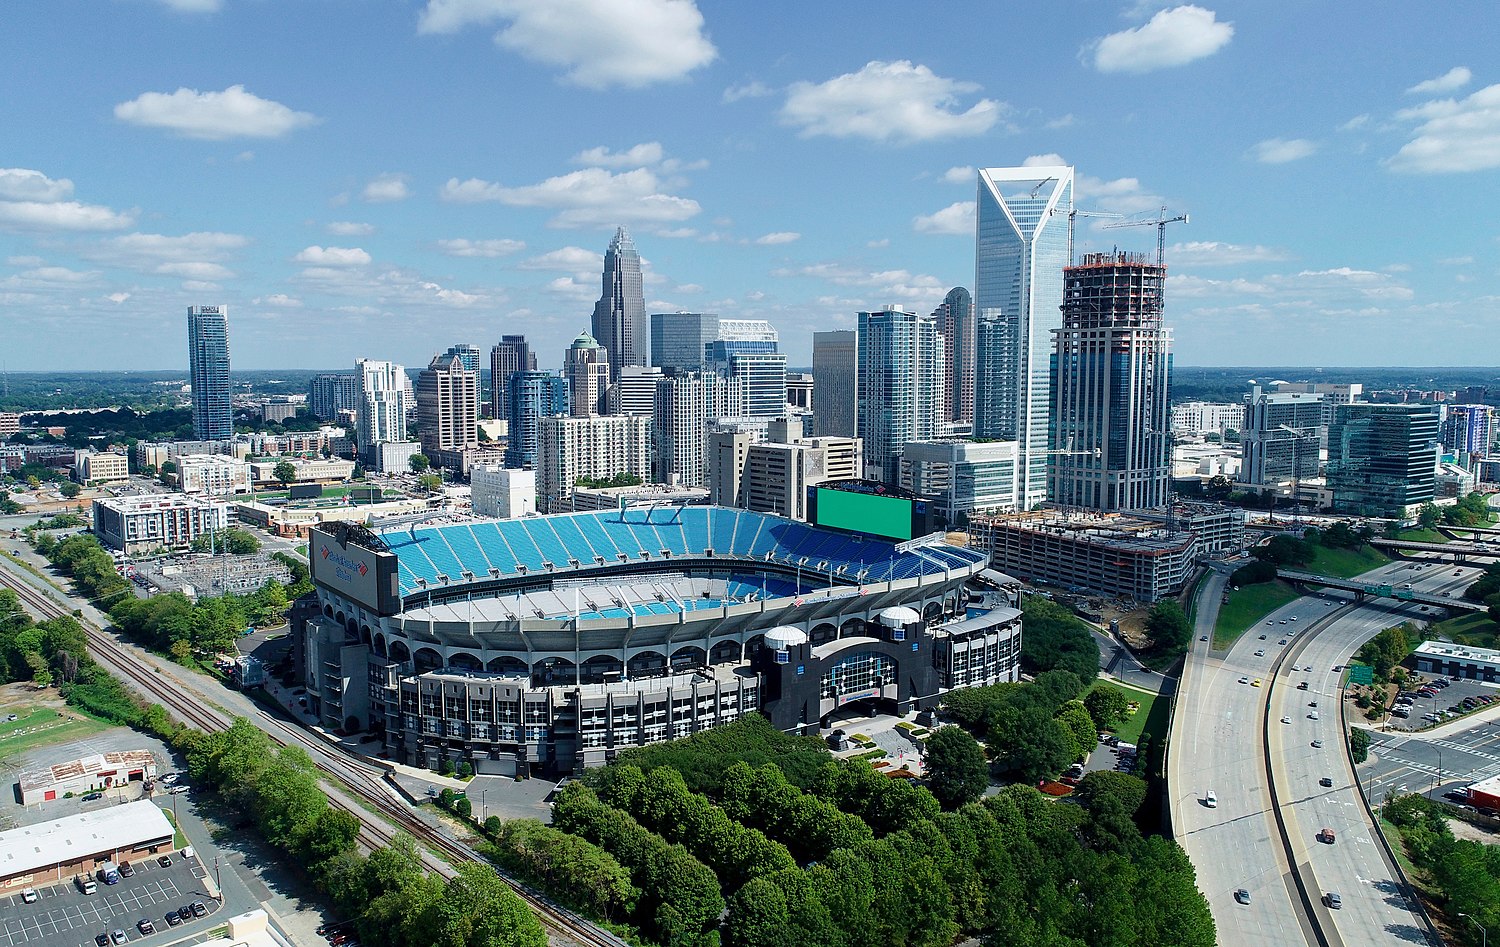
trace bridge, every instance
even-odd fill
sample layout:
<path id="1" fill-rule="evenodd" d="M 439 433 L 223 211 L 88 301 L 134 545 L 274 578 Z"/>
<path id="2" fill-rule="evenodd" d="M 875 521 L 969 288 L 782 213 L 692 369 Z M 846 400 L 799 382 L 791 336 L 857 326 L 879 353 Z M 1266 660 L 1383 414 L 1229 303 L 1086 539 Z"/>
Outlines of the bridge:
<path id="1" fill-rule="evenodd" d="M 1431 559 L 1459 563 L 1465 562 L 1469 557 L 1480 558 L 1500 558 L 1500 546 L 1478 545 L 1458 542 L 1442 543 L 1430 543 L 1385 539 L 1373 539 L 1368 542 L 1373 547 L 1398 553 L 1421 552 Z"/>
<path id="2" fill-rule="evenodd" d="M 1314 585 L 1353 593 L 1357 601 L 1364 601 L 1369 598 L 1388 598 L 1410 603 L 1437 607 L 1455 611 L 1481 612 L 1486 610 L 1486 606 L 1457 597 L 1447 597 L 1395 587 L 1391 585 L 1366 582 L 1355 579 L 1344 579 L 1294 570 L 1278 569 L 1278 577 L 1297 585 Z"/>

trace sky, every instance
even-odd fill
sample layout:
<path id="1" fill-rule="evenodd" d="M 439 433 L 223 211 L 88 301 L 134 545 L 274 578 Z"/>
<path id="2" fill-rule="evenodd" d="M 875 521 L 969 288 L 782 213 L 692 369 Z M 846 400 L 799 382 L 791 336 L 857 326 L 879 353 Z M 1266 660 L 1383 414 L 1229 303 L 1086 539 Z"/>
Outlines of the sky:
<path id="1" fill-rule="evenodd" d="M 548 368 L 589 320 L 613 228 L 629 226 L 644 260 L 647 311 L 695 310 L 773 321 L 792 365 L 809 365 L 813 330 L 854 326 L 857 311 L 891 305 L 928 313 L 952 286 L 973 284 L 975 168 L 1066 162 L 1076 168 L 1075 206 L 1132 220 L 1188 214 L 1167 228 L 1167 313 L 1178 365 L 1494 365 L 1500 334 L 1500 62 L 1490 2 L 1348 4 L 1279 0 L 1186 4 L 1061 0 L 1043 4 L 680 0 L 12 0 L 0 6 L 0 370 L 185 369 L 187 306 L 227 305 L 235 368 L 346 368 L 363 356 L 419 367 L 457 341 L 489 347 L 503 334 L 525 333 Z M 1114 218 L 1079 218 L 1078 250 L 1155 249 L 1155 226 L 1104 229 Z"/>

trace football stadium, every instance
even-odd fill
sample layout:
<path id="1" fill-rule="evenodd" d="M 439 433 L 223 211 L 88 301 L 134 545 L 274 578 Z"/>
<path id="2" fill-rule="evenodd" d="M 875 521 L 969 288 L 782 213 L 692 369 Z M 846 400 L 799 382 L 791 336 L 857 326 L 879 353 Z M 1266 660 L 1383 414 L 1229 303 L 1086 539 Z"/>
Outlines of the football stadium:
<path id="1" fill-rule="evenodd" d="M 969 588 L 988 570 L 985 553 L 946 544 L 940 533 L 898 543 L 881 536 L 724 507 L 655 507 L 376 530 L 348 523 L 312 530 L 309 549 L 318 607 L 299 623 L 300 674 L 313 710 L 330 729 L 379 735 L 391 760 L 428 767 L 466 759 L 479 773 L 556 775 L 603 763 L 617 750 L 686 735 L 758 710 L 783 730 L 814 733 L 845 713 L 904 712 L 933 706 L 947 688 L 1017 679 L 1021 636 L 1020 612 L 1006 604 L 977 608 Z"/>

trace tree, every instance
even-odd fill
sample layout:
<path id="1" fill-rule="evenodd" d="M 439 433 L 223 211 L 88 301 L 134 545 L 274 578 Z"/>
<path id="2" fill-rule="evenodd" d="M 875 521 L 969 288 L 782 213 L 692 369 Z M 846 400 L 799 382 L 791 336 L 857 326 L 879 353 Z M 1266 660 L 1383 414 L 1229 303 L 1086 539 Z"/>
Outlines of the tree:
<path id="1" fill-rule="evenodd" d="M 62 496 L 69 499 L 75 498 L 80 494 L 82 489 L 80 485 L 76 482 L 68 481 L 60 485 L 59 490 Z"/>
<path id="2" fill-rule="evenodd" d="M 946 809 L 955 809 L 980 797 L 989 784 L 989 767 L 982 748 L 978 742 L 959 726 L 945 726 L 932 733 L 925 742 L 923 760 L 928 787 Z"/>
<path id="3" fill-rule="evenodd" d="M 289 460 L 285 460 L 278 461 L 273 470 L 273 474 L 277 481 L 279 481 L 284 488 L 288 487 L 297 480 L 297 467 Z"/>
<path id="4" fill-rule="evenodd" d="M 1146 622 L 1146 630 L 1159 647 L 1174 651 L 1182 650 L 1191 640 L 1192 626 L 1178 603 L 1172 599 L 1163 599 L 1155 604 L 1149 612 Z"/>
<path id="5" fill-rule="evenodd" d="M 1108 684 L 1100 683 L 1083 698 L 1085 708 L 1092 719 L 1097 730 L 1106 730 L 1112 728 L 1114 724 L 1126 717 L 1129 709 L 1129 699 L 1123 690 Z"/>
<path id="6" fill-rule="evenodd" d="M 414 473 L 420 474 L 426 472 L 431 466 L 430 460 L 425 454 L 418 453 L 410 456 L 408 463 L 410 470 Z"/>

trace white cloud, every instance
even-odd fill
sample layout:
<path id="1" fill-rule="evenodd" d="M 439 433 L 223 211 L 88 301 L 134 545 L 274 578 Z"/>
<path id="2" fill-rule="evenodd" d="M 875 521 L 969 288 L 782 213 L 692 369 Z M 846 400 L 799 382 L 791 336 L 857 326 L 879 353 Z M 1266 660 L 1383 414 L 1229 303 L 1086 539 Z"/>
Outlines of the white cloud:
<path id="1" fill-rule="evenodd" d="M 358 248 L 323 247 L 314 245 L 305 248 L 294 257 L 294 261 L 315 266 L 351 266 L 364 265 L 371 262 L 371 257 L 365 250 Z"/>
<path id="2" fill-rule="evenodd" d="M 371 224 L 360 222 L 331 222 L 326 225 L 327 232 L 334 235 L 343 236 L 365 236 L 375 233 L 375 227 Z"/>
<path id="3" fill-rule="evenodd" d="M 1166 259 L 1171 264 L 1189 266 L 1207 266 L 1240 264 L 1250 262 L 1280 261 L 1286 258 L 1282 251 L 1260 245 L 1248 246 L 1212 241 L 1193 241 L 1170 245 L 1166 251 Z"/>
<path id="4" fill-rule="evenodd" d="M 70 201 L 39 202 L 35 201 L 0 201 L 0 228 L 33 231 L 37 230 L 84 231 L 117 230 L 130 226 L 134 220 L 134 213 L 118 213 L 106 207 Z"/>
<path id="5" fill-rule="evenodd" d="M 46 202 L 59 201 L 71 196 L 73 192 L 73 181 L 66 179 L 52 179 L 37 170 L 14 168 L 0 168 L 0 200 Z"/>
<path id="6" fill-rule="evenodd" d="M 774 90 L 760 81 L 751 81 L 751 82 L 729 86 L 722 92 L 722 102 L 731 103 L 745 99 L 764 97 L 774 94 Z"/>
<path id="7" fill-rule="evenodd" d="M 438 247 L 446 254 L 457 257 L 477 257 L 494 258 L 511 254 L 524 249 L 526 245 L 523 241 L 508 239 L 471 240 L 462 238 L 438 240 Z"/>
<path id="8" fill-rule="evenodd" d="M 664 156 L 664 149 L 659 142 L 646 142 L 634 146 L 623 152 L 611 152 L 605 145 L 585 150 L 571 158 L 572 163 L 593 167 L 618 168 L 629 168 L 646 167 L 660 163 Z"/>
<path id="9" fill-rule="evenodd" d="M 704 18 L 692 0 L 429 0 L 419 20 L 418 33 L 453 33 L 467 27 L 503 21 L 508 24 L 493 38 L 498 45 L 532 61 L 563 68 L 566 80 L 588 88 L 601 89 L 616 85 L 635 89 L 659 82 L 681 79 L 716 59 L 717 51 L 703 31 Z"/>
<path id="10" fill-rule="evenodd" d="M 698 214 L 702 209 L 695 200 L 662 193 L 662 183 L 651 170 L 643 168 L 615 174 L 601 168 L 586 168 L 527 186 L 509 187 L 477 179 L 462 180 L 450 179 L 439 192 L 443 200 L 460 203 L 494 201 L 510 206 L 552 208 L 560 211 L 549 223 L 555 227 L 583 227 L 610 226 L 620 223 L 664 224 L 681 222 Z"/>
<path id="11" fill-rule="evenodd" d="M 936 76 L 928 67 L 903 60 L 891 62 L 871 61 L 857 72 L 844 74 L 820 83 L 796 82 L 789 89 L 781 114 L 783 123 L 800 128 L 801 136 L 859 137 L 877 141 L 923 141 L 983 134 L 996 124 L 1009 107 L 992 99 L 982 99 L 962 112 L 958 95 L 978 91 L 978 84 Z"/>
<path id="12" fill-rule="evenodd" d="M 1187 64 L 1214 54 L 1230 42 L 1234 32 L 1233 24 L 1217 21 L 1215 12 L 1193 5 L 1183 5 L 1156 13 L 1146 24 L 1102 37 L 1084 48 L 1085 55 L 1091 54 L 1094 67 L 1101 72 L 1143 73 Z"/>
<path id="13" fill-rule="evenodd" d="M 973 184 L 976 179 L 976 169 L 971 166 L 956 166 L 950 168 L 941 176 L 940 180 L 945 183 L 956 184 Z"/>
<path id="14" fill-rule="evenodd" d="M 295 111 L 284 105 L 246 92 L 243 85 L 233 85 L 221 92 L 201 92 L 183 87 L 172 93 L 148 92 L 114 107 L 116 119 L 140 126 L 167 129 L 189 138 L 219 140 L 240 137 L 275 138 L 319 121 L 310 113 Z"/>
<path id="15" fill-rule="evenodd" d="M 974 201 L 960 201 L 928 215 L 920 215 L 913 219 L 913 228 L 919 233 L 974 236 L 976 224 Z"/>
<path id="16" fill-rule="evenodd" d="M 1306 139 L 1290 139 L 1270 138 L 1257 143 L 1251 151 L 1256 161 L 1268 164 L 1283 164 L 1309 157 L 1319 149 L 1316 143 Z"/>
<path id="17" fill-rule="evenodd" d="M 1467 67 L 1457 66 L 1440 76 L 1420 82 L 1405 91 L 1410 94 L 1424 95 L 1445 93 L 1455 91 L 1467 85 L 1472 80 L 1472 73 Z"/>
<path id="18" fill-rule="evenodd" d="M 800 239 L 801 234 L 796 232 L 772 232 L 757 238 L 754 242 L 759 245 L 777 245 L 790 243 Z"/>
<path id="19" fill-rule="evenodd" d="M 1452 173 L 1476 171 L 1500 167 L 1500 83 L 1476 91 L 1462 100 L 1447 99 L 1435 100 L 1397 114 L 1397 120 L 1419 122 L 1414 137 L 1386 162 L 1392 170 L 1415 173 Z"/>
<path id="20" fill-rule="evenodd" d="M 361 195 L 364 201 L 374 203 L 396 202 L 406 199 L 410 193 L 407 185 L 408 175 L 401 173 L 384 173 L 376 177 L 366 184 Z"/>
<path id="21" fill-rule="evenodd" d="M 279 308 L 301 308 L 304 304 L 302 300 L 285 294 L 272 294 L 267 296 L 254 298 L 251 304 L 269 306 Z"/>

